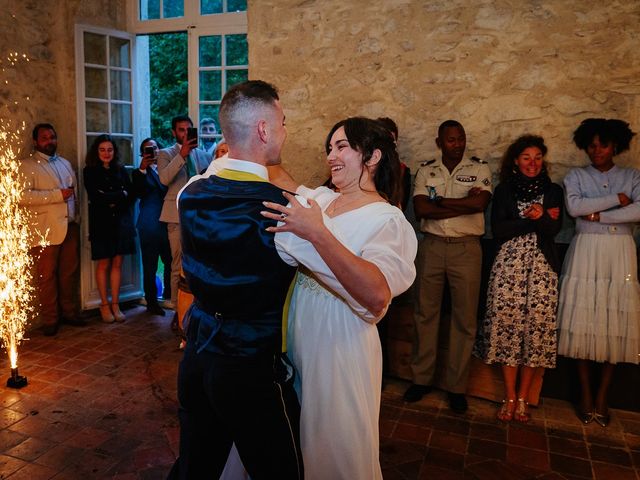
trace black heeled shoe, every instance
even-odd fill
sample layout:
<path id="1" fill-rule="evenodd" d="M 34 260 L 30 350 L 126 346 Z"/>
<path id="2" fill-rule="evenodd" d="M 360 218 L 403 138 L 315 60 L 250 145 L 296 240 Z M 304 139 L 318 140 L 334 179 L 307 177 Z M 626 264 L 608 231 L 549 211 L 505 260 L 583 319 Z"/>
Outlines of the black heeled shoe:
<path id="1" fill-rule="evenodd" d="M 587 412 L 589 413 L 582 412 L 576 405 L 575 409 L 575 413 L 578 419 L 585 425 L 587 425 L 594 421 L 595 412 Z"/>
<path id="2" fill-rule="evenodd" d="M 594 410 L 593 415 L 593 420 L 597 423 L 603 427 L 607 427 L 609 425 L 610 421 L 610 416 L 607 412 L 607 414 L 601 414 Z"/>

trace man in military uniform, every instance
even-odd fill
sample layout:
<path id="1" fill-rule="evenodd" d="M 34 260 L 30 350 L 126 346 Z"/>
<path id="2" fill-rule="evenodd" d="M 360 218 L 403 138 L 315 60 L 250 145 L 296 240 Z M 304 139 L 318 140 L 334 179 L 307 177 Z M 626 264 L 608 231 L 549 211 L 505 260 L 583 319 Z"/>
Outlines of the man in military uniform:
<path id="1" fill-rule="evenodd" d="M 413 383 L 404 394 L 404 401 L 415 402 L 431 391 L 435 372 L 440 314 L 445 278 L 449 281 L 452 303 L 450 326 L 448 359 L 446 359 L 445 378 L 450 408 L 457 413 L 464 413 L 468 407 L 465 395 L 470 360 L 476 329 L 482 258 L 480 239 L 484 232 L 484 212 L 491 198 L 491 173 L 486 163 L 475 158 L 465 159 L 466 135 L 461 123 L 448 119 L 439 126 L 436 143 L 442 154 L 442 159 L 425 162 L 417 172 L 413 198 L 416 218 L 420 220 L 424 238 L 420 245 L 417 258 L 416 303 L 414 318 L 416 330 L 412 362 Z"/>

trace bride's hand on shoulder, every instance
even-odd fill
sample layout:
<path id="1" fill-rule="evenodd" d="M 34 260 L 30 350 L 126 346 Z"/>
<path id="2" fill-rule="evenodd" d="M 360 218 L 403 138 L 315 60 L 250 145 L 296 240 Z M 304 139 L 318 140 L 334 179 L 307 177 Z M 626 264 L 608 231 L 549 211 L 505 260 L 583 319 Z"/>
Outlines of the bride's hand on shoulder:
<path id="1" fill-rule="evenodd" d="M 284 197 L 289 201 L 289 205 L 285 206 L 272 202 L 265 201 L 262 205 L 273 211 L 262 211 L 261 214 L 265 217 L 279 222 L 279 226 L 269 227 L 266 230 L 270 232 L 290 232 L 300 237 L 313 243 L 314 239 L 326 229 L 323 221 L 322 212 L 317 202 L 311 199 L 306 199 L 307 206 L 302 205 L 298 199 L 293 195 L 287 192 L 283 192 Z"/>

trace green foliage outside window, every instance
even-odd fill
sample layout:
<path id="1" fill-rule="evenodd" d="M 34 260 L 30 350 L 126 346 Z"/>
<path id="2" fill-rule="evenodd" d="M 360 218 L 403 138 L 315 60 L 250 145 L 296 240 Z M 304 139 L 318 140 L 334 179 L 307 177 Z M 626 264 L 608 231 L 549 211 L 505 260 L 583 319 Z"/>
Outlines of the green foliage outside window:
<path id="1" fill-rule="evenodd" d="M 201 13 L 202 15 L 223 13 L 223 4 L 222 0 L 201 0 Z M 227 0 L 227 12 L 238 12 L 247 10 L 247 0 Z"/>
<path id="2" fill-rule="evenodd" d="M 171 120 L 174 116 L 188 113 L 188 72 L 187 35 L 186 31 L 177 33 L 153 35 L 149 35 L 149 54 L 151 117 L 151 136 L 157 139 L 166 147 L 171 145 L 175 142 L 171 133 Z"/>
<path id="3" fill-rule="evenodd" d="M 175 141 L 171 133 L 171 120 L 175 115 L 188 114 L 188 52 L 186 32 L 149 35 L 149 57 L 151 124 L 151 136 L 161 142 L 164 147 L 172 145 Z M 248 48 L 246 34 L 225 35 L 226 49 L 224 65 L 237 68 L 224 70 L 203 70 L 199 71 L 200 83 L 199 100 L 212 103 L 200 105 L 200 118 L 209 117 L 214 118 L 219 128 L 218 118 L 219 102 L 223 94 L 222 87 L 222 75 L 225 75 L 227 89 L 237 83 L 247 80 L 248 70 L 242 67 L 248 65 Z M 221 56 L 222 35 L 201 37 L 199 51 L 199 63 L 201 67 L 224 67 Z"/>

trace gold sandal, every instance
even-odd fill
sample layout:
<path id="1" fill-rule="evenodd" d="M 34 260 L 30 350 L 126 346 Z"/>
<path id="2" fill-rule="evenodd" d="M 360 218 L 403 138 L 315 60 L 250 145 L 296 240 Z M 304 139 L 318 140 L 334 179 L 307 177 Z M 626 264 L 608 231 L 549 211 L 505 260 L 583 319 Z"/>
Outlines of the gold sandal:
<path id="1" fill-rule="evenodd" d="M 112 303 L 111 305 L 111 309 L 113 313 L 114 318 L 116 322 L 123 322 L 126 320 L 126 316 L 122 312 L 119 307 L 119 303 Z"/>
<path id="2" fill-rule="evenodd" d="M 101 304 L 99 308 L 102 321 L 105 323 L 113 323 L 115 319 L 111 311 L 110 306 L 108 303 L 103 303 L 105 304 Z"/>
<path id="3" fill-rule="evenodd" d="M 521 423 L 528 423 L 530 419 L 530 415 L 528 411 L 528 403 L 522 398 L 517 399 L 517 408 L 515 409 L 514 416 L 515 420 Z"/>
<path id="4" fill-rule="evenodd" d="M 502 405 L 497 414 L 498 419 L 503 422 L 510 422 L 513 418 L 515 407 L 515 399 L 505 399 L 502 401 Z"/>

